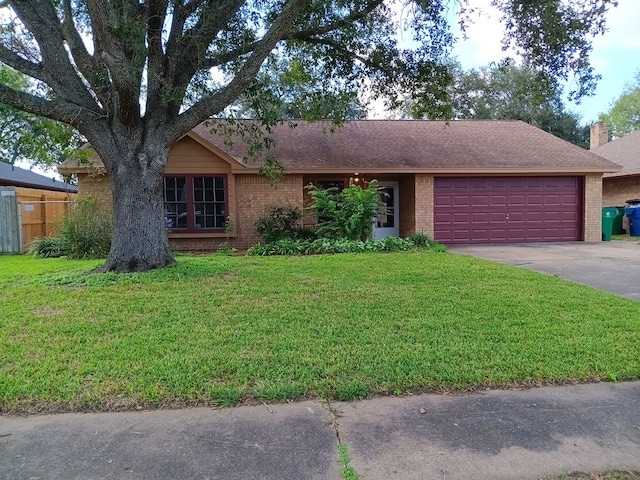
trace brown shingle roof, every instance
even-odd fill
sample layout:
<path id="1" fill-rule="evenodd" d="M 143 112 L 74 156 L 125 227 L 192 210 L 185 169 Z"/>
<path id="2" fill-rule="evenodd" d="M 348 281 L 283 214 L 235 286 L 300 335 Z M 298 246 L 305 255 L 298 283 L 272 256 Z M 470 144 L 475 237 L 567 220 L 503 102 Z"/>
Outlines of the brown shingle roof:
<path id="1" fill-rule="evenodd" d="M 519 121 L 451 121 L 383 120 L 351 121 L 333 133 L 329 133 L 331 122 L 310 123 L 299 121 L 294 129 L 287 124 L 276 127 L 271 135 L 276 144 L 269 152 L 291 170 L 302 169 L 392 169 L 400 171 L 449 170 L 456 169 L 501 170 L 522 169 L 558 171 L 566 170 L 585 171 L 615 171 L 620 167 L 606 160 L 530 125 Z M 235 141 L 231 149 L 225 146 L 223 139 L 210 133 L 207 127 L 199 125 L 194 132 L 241 163 L 248 150 L 242 141 Z"/>
<path id="2" fill-rule="evenodd" d="M 286 123 L 275 127 L 271 135 L 276 144 L 268 152 L 284 164 L 289 171 L 375 171 L 453 173 L 466 171 L 479 173 L 540 172 L 551 173 L 576 172 L 614 172 L 620 168 L 616 164 L 521 121 L 505 121 L 485 120 L 463 121 L 377 120 L 351 121 L 330 134 L 332 123 L 323 121 L 312 123 L 297 121 L 294 129 Z M 239 164 L 234 169 L 243 170 L 259 166 L 255 163 L 243 164 L 243 159 L 247 154 L 247 146 L 242 140 L 234 139 L 232 148 L 225 144 L 225 139 L 210 132 L 210 128 L 202 124 L 192 131 L 205 142 L 225 153 Z M 64 172 L 79 171 L 77 162 L 66 160 L 59 169 Z"/>
<path id="3" fill-rule="evenodd" d="M 592 152 L 618 164 L 622 166 L 621 170 L 615 173 L 606 174 L 605 177 L 615 177 L 636 175 L 640 175 L 640 132 L 635 132 L 626 136 L 605 144 L 592 150 Z"/>

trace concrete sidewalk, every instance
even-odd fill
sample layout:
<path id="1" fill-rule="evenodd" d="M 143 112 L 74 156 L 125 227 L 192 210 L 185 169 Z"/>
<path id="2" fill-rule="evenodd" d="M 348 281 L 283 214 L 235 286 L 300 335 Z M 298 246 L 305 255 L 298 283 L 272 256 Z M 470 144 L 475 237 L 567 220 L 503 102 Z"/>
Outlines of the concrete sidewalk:
<path id="1" fill-rule="evenodd" d="M 601 471 L 613 469 L 640 471 L 640 381 L 540 388 L 520 391 L 491 391 L 461 395 L 422 395 L 380 398 L 358 402 L 330 404 L 317 401 L 216 410 L 204 408 L 141 412 L 12 417 L 0 417 L 0 477 L 7 479 L 342 479 L 337 442 L 343 442 L 352 458 L 351 465 L 365 480 L 386 479 L 531 479 L 577 471 Z"/>

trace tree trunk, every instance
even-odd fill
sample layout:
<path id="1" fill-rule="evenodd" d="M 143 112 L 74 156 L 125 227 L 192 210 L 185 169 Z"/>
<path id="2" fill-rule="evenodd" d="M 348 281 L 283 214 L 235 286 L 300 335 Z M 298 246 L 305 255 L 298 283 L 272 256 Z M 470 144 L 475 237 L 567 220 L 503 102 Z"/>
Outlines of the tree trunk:
<path id="1" fill-rule="evenodd" d="M 105 263 L 100 270 L 104 272 L 111 271 L 121 273 L 146 271 L 167 266 L 175 262 L 169 247 L 164 209 L 163 188 L 163 175 L 168 153 L 168 147 L 164 148 L 155 142 L 148 140 L 137 148 L 129 144 L 121 149 L 120 158 L 110 162 L 104 158 L 109 174 L 113 199 L 114 231 L 110 253 Z M 115 166 L 110 169 L 107 165 Z"/>

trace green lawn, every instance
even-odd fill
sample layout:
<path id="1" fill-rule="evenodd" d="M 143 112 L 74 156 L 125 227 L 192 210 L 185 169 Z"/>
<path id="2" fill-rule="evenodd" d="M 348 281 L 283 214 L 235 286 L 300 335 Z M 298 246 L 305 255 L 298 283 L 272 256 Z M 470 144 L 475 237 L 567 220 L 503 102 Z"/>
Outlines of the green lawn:
<path id="1" fill-rule="evenodd" d="M 278 401 L 315 396 L 350 399 L 376 394 L 401 394 L 408 391 L 463 389 L 552 382 L 633 379 L 640 377 L 640 303 L 534 272 L 447 253 L 413 252 L 390 254 L 363 254 L 304 257 L 258 257 L 180 256 L 177 266 L 143 274 L 120 275 L 90 273 L 100 262 L 34 258 L 27 256 L 0 256 L 0 412 L 24 412 L 138 408 L 202 404 L 232 405 L 244 401 Z"/>

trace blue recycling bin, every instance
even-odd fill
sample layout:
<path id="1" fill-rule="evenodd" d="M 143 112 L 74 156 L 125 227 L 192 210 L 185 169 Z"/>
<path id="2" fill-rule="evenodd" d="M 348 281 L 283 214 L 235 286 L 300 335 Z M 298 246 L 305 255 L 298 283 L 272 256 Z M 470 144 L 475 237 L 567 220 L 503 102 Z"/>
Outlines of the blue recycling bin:
<path id="1" fill-rule="evenodd" d="M 625 213 L 628 218 L 629 222 L 629 226 L 630 236 L 640 236 L 640 207 L 625 207 Z"/>

